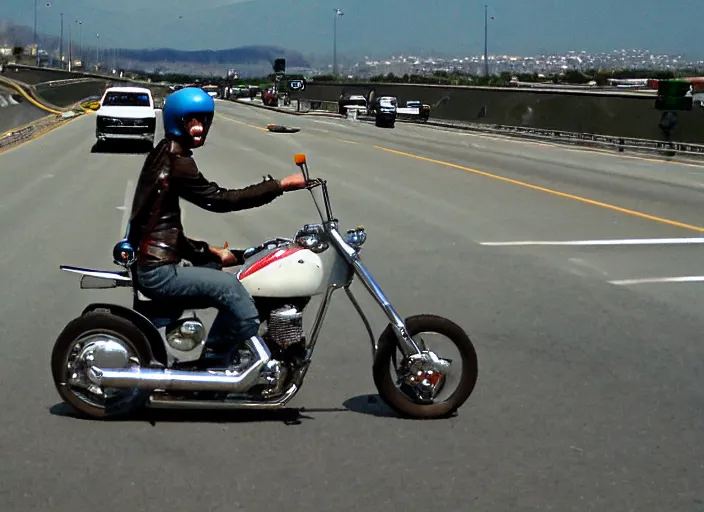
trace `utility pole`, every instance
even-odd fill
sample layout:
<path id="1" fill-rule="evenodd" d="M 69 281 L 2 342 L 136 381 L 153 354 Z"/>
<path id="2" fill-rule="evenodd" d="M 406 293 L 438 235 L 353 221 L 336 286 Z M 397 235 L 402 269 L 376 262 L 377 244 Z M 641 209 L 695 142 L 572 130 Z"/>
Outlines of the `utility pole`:
<path id="1" fill-rule="evenodd" d="M 38 7 L 38 0 L 34 0 L 34 22 L 33 39 L 33 43 L 35 47 L 35 51 L 37 52 L 37 65 L 39 65 L 38 41 L 37 27 Z"/>
<path id="2" fill-rule="evenodd" d="M 63 69 L 64 63 L 63 45 L 64 37 L 64 25 L 63 12 L 61 12 L 60 15 L 61 21 L 60 42 L 60 64 Z"/>
<path id="3" fill-rule="evenodd" d="M 344 14 L 342 10 L 338 8 L 334 8 L 334 26 L 333 49 L 333 75 L 336 76 L 337 74 L 337 32 L 336 28 L 337 24 L 337 16 L 343 16 Z"/>
<path id="4" fill-rule="evenodd" d="M 71 72 L 72 70 L 73 62 L 72 51 L 72 25 L 70 22 L 69 24 L 68 31 L 69 29 L 68 38 L 68 71 Z"/>
<path id="5" fill-rule="evenodd" d="M 484 58 L 485 76 L 488 77 L 489 75 L 488 52 L 488 7 L 489 6 L 485 5 L 485 9 L 484 44 Z"/>

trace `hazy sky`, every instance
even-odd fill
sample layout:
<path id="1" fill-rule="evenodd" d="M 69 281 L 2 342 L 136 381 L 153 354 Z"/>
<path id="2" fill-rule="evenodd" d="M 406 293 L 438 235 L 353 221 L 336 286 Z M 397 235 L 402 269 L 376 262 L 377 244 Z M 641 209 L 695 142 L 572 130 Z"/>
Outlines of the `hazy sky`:
<path id="1" fill-rule="evenodd" d="M 483 51 L 483 2 L 468 0 L 52 0 L 49 8 L 46 0 L 39 0 L 39 26 L 42 31 L 60 33 L 60 11 L 65 12 L 65 23 L 80 17 L 84 23 L 84 40 L 87 45 L 100 32 L 101 43 L 127 48 L 168 47 L 183 49 L 218 49 L 253 44 L 274 44 L 305 52 L 332 53 L 333 7 L 340 7 L 346 15 L 338 19 L 338 52 L 371 52 L 378 55 L 396 53 L 402 50 L 436 50 L 459 55 L 478 54 Z M 698 58 L 704 57 L 704 51 L 698 41 L 704 12 L 704 4 L 699 0 L 492 0 L 489 7 L 490 21 L 489 43 L 490 53 L 529 55 L 544 51 L 588 50 L 599 51 L 621 48 L 643 48 L 658 52 L 681 53 Z M 33 26 L 34 1 L 30 0 L 1 0 L 0 16 L 16 23 Z"/>

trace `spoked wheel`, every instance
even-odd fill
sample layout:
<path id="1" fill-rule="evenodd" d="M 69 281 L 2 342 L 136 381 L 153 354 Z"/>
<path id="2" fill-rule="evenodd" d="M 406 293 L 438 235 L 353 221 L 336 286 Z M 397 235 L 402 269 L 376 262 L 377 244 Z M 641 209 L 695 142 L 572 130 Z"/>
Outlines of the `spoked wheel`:
<path id="1" fill-rule="evenodd" d="M 476 352 L 473 343 L 461 327 L 446 318 L 433 315 L 417 315 L 405 319 L 407 330 L 423 353 L 405 359 L 398 346 L 398 340 L 390 324 L 380 337 L 373 372 L 374 381 L 381 398 L 397 413 L 403 416 L 420 419 L 426 419 L 446 417 L 452 414 L 469 398 L 475 387 L 478 375 L 478 365 Z M 431 347 L 426 346 L 424 333 L 441 335 L 449 339 L 461 356 L 456 360 L 445 359 L 441 354 L 436 354 Z M 459 380 L 455 390 L 447 390 L 449 378 L 461 364 Z"/>
<path id="2" fill-rule="evenodd" d="M 63 400 L 80 412 L 91 417 L 105 419 L 126 415 L 144 403 L 150 393 L 137 389 L 102 389 L 90 380 L 88 372 L 91 366 L 115 369 L 147 365 L 149 361 L 146 338 L 139 329 L 126 319 L 105 313 L 89 313 L 71 321 L 60 334 L 53 348 L 51 362 L 53 378 L 57 390 Z"/>

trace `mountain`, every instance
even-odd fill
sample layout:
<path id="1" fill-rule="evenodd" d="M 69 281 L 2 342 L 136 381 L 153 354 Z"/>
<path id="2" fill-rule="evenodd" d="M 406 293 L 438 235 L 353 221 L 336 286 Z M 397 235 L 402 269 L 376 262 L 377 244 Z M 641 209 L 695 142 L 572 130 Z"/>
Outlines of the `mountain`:
<path id="1" fill-rule="evenodd" d="M 185 63 L 219 64 L 223 65 L 234 64 L 254 64 L 262 62 L 273 63 L 276 58 L 285 58 L 287 62 L 287 67 L 306 68 L 310 66 L 309 62 L 305 59 L 301 53 L 274 46 L 245 46 L 237 48 L 218 50 L 201 50 L 185 51 L 166 48 L 156 49 L 141 49 L 137 50 L 127 49 L 120 49 L 116 50 L 121 58 L 148 63 L 180 62 Z"/>
<path id="2" fill-rule="evenodd" d="M 294 69 L 310 69 L 310 61 L 299 52 L 275 46 L 256 45 L 220 50 L 179 50 L 167 48 L 149 49 L 136 49 L 100 48 L 101 60 L 108 64 L 148 71 L 161 71 L 170 72 L 226 74 L 228 69 L 234 68 L 243 76 L 261 75 L 271 73 L 274 60 L 278 58 L 285 58 L 287 71 Z M 16 25 L 0 19 L 0 46 L 24 46 L 33 43 L 33 28 Z M 51 52 L 57 52 L 60 45 L 60 38 L 52 35 L 39 34 L 38 39 L 41 47 Z M 86 46 L 82 53 L 74 36 L 73 45 L 73 54 L 84 55 L 89 66 L 96 60 L 96 48 Z M 68 37 L 66 34 L 63 46 L 64 52 L 68 52 Z"/>

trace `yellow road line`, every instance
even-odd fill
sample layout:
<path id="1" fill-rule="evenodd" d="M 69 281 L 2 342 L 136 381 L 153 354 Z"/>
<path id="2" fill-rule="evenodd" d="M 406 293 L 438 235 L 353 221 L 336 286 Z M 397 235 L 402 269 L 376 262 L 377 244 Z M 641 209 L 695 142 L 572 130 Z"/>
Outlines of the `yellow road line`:
<path id="1" fill-rule="evenodd" d="M 433 159 L 409 153 L 374 145 L 374 148 L 394 154 L 427 162 L 462 170 L 479 175 L 505 182 L 557 196 L 574 200 L 595 206 L 665 224 L 704 233 L 704 227 L 684 223 L 648 214 L 606 203 L 586 198 L 581 196 L 570 194 L 520 181 L 464 166 L 440 160 Z"/>
<path id="2" fill-rule="evenodd" d="M 615 158 L 621 158 L 632 159 L 656 163 L 663 163 L 696 168 L 704 168 L 704 163 L 683 162 L 670 159 L 618 153 L 613 150 L 595 147 L 575 147 L 559 141 L 544 141 L 525 139 L 515 136 L 487 133 L 460 131 L 429 126 L 432 129 L 446 133 L 450 133 L 464 137 L 473 137 L 482 138 L 499 141 L 505 141 L 528 145 L 533 145 L 558 150 L 564 150 L 578 152 L 583 152 L 596 153 Z"/>
<path id="3" fill-rule="evenodd" d="M 9 86 L 13 88 L 19 92 L 24 98 L 38 108 L 51 113 L 56 114 L 61 114 L 62 112 L 48 107 L 39 103 L 26 93 L 23 88 L 11 80 L 0 78 L 0 82 Z"/>
<path id="4" fill-rule="evenodd" d="M 652 215 L 583 197 L 513 179 L 445 161 L 425 157 L 380 146 L 357 142 L 355 144 L 363 144 L 393 154 L 457 169 L 530 189 L 573 200 L 652 221 L 698 232 L 704 233 L 704 227 L 685 223 Z M 219 113 L 219 115 L 240 124 L 264 131 L 269 130 L 237 120 Z M 331 136 L 334 140 L 350 143 L 354 142 Z"/>
<path id="5" fill-rule="evenodd" d="M 48 126 L 36 133 L 30 138 L 12 145 L 0 150 L 0 156 L 1 156 L 28 143 L 36 140 L 42 137 L 52 131 L 56 129 L 64 126 L 73 121 L 83 116 L 79 115 L 64 121 Z"/>
<path id="6" fill-rule="evenodd" d="M 240 124 L 259 130 L 267 132 L 269 132 L 269 130 L 265 128 L 247 123 L 243 122 L 225 114 L 217 113 L 216 115 L 223 118 L 236 123 Z"/>

